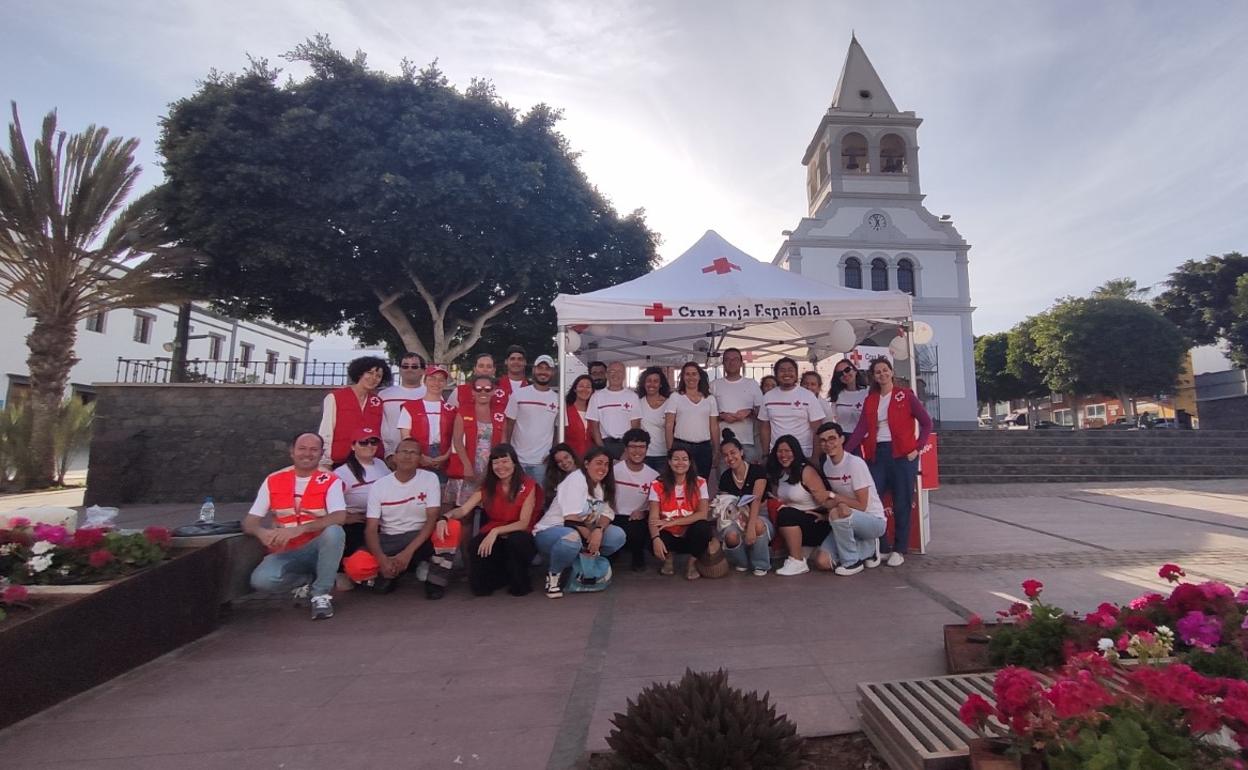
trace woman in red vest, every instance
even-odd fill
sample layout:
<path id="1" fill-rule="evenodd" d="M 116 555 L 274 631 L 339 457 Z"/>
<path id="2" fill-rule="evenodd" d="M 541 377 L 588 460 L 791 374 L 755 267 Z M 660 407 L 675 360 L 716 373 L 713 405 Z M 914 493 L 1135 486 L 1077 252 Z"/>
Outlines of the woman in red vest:
<path id="1" fill-rule="evenodd" d="M 446 465 L 451 453 L 452 437 L 455 412 L 445 401 L 442 396 L 448 377 L 447 369 L 434 364 L 427 367 L 425 377 L 426 393 L 423 399 L 407 402 L 400 414 L 397 425 L 401 439 L 411 437 L 419 442 L 422 448 L 421 467 L 435 472 L 443 484 L 446 479 Z"/>
<path id="2" fill-rule="evenodd" d="M 878 493 L 882 498 L 886 491 L 891 492 L 894 529 L 891 545 L 886 539 L 880 550 L 891 552 L 886 563 L 894 568 L 903 564 L 910 540 L 911 512 L 917 476 L 919 454 L 925 445 L 932 430 L 932 419 L 912 390 L 894 384 L 894 369 L 887 358 L 879 357 L 872 362 L 869 371 L 872 384 L 864 403 L 857 427 L 845 445 L 846 452 L 861 448 L 861 455 L 867 461 Z"/>
<path id="3" fill-rule="evenodd" d="M 574 380 L 565 398 L 566 406 L 566 421 L 565 442 L 575 451 L 578 461 L 583 459 L 591 444 L 585 415 L 588 408 L 588 402 L 594 391 L 593 380 L 587 375 L 581 375 Z"/>
<path id="4" fill-rule="evenodd" d="M 649 519 L 649 531 L 655 556 L 663 562 L 660 572 L 665 575 L 674 575 L 674 553 L 689 554 L 685 576 L 689 581 L 700 578 L 697 561 L 703 559 L 710 565 L 726 559 L 716 537 L 714 527 L 708 519 L 709 493 L 705 479 L 697 475 L 691 453 L 687 446 L 676 446 L 668 449 L 667 465 L 659 478 L 651 482 L 649 493 L 650 508 Z"/>
<path id="5" fill-rule="evenodd" d="M 383 411 L 381 401 L 377 394 L 378 389 L 389 385 L 392 375 L 388 362 L 376 356 L 364 356 L 349 362 L 347 373 L 349 385 L 332 391 L 324 398 L 321 423 L 318 431 L 324 442 L 323 465 L 336 466 L 346 461 L 352 450 L 352 437 L 362 428 L 370 428 L 380 436 Z"/>
<path id="6" fill-rule="evenodd" d="M 447 466 L 447 475 L 451 480 L 447 485 L 444 499 L 455 505 L 461 505 L 479 489 L 488 468 L 491 447 L 503 443 L 505 431 L 505 414 L 494 408 L 495 383 L 493 378 L 485 375 L 476 375 L 470 381 L 472 392 L 472 402 L 461 402 L 454 423 L 452 441 L 452 455 Z"/>

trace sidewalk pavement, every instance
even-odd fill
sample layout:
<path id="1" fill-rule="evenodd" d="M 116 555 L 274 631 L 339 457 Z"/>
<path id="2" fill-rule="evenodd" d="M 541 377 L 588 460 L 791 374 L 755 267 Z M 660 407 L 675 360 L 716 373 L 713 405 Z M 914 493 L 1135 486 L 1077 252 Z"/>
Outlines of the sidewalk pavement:
<path id="1" fill-rule="evenodd" d="M 931 551 L 896 569 L 881 567 L 850 578 L 813 574 L 791 578 L 735 574 L 718 581 L 621 572 L 608 592 L 548 600 L 543 596 L 474 598 L 457 582 L 442 602 L 427 602 L 418 586 L 408 585 L 385 597 L 354 591 L 338 597 L 334 619 L 314 624 L 280 596 L 239 601 L 223 627 L 212 635 L 0 733 L 0 755 L 15 766 L 118 768 L 371 768 L 387 765 L 426 768 L 566 768 L 590 750 L 605 750 L 610 717 L 650 682 L 675 679 L 686 669 L 726 668 L 733 686 L 766 691 L 808 736 L 857 730 L 856 683 L 944 673 L 941 627 L 975 611 L 986 617 L 1021 597 L 1020 581 L 1033 577 L 1045 582 L 1045 600 L 1080 612 L 1164 586 L 1155 570 L 1164 560 L 1180 562 L 1194 579 L 1215 578 L 1248 583 L 1248 480 L 1117 485 L 1006 485 L 949 487 L 933 494 Z M 193 521 L 197 504 L 124 509 L 126 525 Z M 242 515 L 245 505 L 218 507 L 221 519 Z"/>

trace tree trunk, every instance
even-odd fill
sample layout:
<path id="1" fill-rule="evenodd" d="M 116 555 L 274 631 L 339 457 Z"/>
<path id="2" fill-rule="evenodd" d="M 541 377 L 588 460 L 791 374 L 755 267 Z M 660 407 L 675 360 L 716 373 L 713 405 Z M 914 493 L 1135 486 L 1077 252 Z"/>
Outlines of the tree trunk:
<path id="1" fill-rule="evenodd" d="M 1083 428 L 1081 417 L 1081 397 L 1074 393 L 1068 394 L 1071 406 L 1072 424 L 1072 429 L 1077 431 Z"/>
<path id="2" fill-rule="evenodd" d="M 175 337 L 173 344 L 171 375 L 171 383 L 183 383 L 187 381 L 187 357 L 189 341 L 190 321 L 192 305 L 187 302 L 180 305 L 176 325 Z"/>
<path id="3" fill-rule="evenodd" d="M 75 319 L 71 318 L 37 318 L 34 328 L 26 339 L 30 353 L 27 361 L 30 374 L 30 407 L 32 415 L 32 429 L 29 450 L 31 454 L 31 477 L 22 481 L 25 488 L 39 488 L 51 486 L 56 480 L 55 426 L 70 371 L 78 361 L 73 350 L 76 338 Z"/>
<path id="4" fill-rule="evenodd" d="M 1134 422 L 1137 414 L 1134 396 L 1127 395 L 1126 391 L 1120 390 L 1116 395 L 1124 408 L 1125 416 L 1132 422 Z"/>

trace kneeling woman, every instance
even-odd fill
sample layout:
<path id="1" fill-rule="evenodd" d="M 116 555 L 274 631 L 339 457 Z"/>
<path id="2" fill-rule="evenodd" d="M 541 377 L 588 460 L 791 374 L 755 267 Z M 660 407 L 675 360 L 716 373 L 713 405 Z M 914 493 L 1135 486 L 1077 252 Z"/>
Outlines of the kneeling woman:
<path id="1" fill-rule="evenodd" d="M 784 542 L 788 555 L 784 563 L 777 571 L 776 575 L 793 576 L 809 572 L 809 567 L 802 555 L 802 547 L 820 547 L 831 531 L 827 517 L 819 508 L 829 496 L 819 472 L 805 456 L 796 438 L 791 435 L 783 435 L 776 443 L 768 459 L 767 469 L 769 482 L 780 505 L 777 517 L 777 527 Z"/>
<path id="2" fill-rule="evenodd" d="M 569 568 L 582 550 L 592 555 L 609 556 L 624 545 L 626 538 L 624 531 L 613 525 L 615 488 L 611 457 L 603 447 L 592 447 L 586 454 L 581 468 L 570 473 L 558 486 L 554 500 L 534 529 L 537 549 L 548 557 L 549 565 L 546 580 L 546 596 L 559 599 L 562 595 L 560 582 L 562 572 Z"/>
<path id="3" fill-rule="evenodd" d="M 705 559 L 709 566 L 725 559 L 722 549 L 714 536 L 714 530 L 708 518 L 709 494 L 706 481 L 692 470 L 693 461 L 689 450 L 683 446 L 670 448 L 667 455 L 668 465 L 659 478 L 651 483 L 649 528 L 655 556 L 664 562 L 660 573 L 667 575 L 674 574 L 673 553 L 681 553 L 690 555 L 686 569 L 686 578 L 691 581 L 700 577 L 697 566 L 697 559 Z"/>
<path id="4" fill-rule="evenodd" d="M 509 443 L 491 447 L 482 485 L 465 502 L 448 513 L 450 519 L 463 519 L 479 506 L 485 512 L 480 531 L 472 540 L 469 549 L 469 584 L 474 595 L 485 596 L 506 585 L 512 596 L 523 596 L 531 592 L 529 568 L 536 553 L 535 541 L 529 531 L 540 496 L 535 481 L 522 473 L 516 452 Z M 443 534 L 444 522 L 439 522 L 439 535 Z"/>
<path id="5" fill-rule="evenodd" d="M 748 518 L 744 523 L 734 522 L 721 532 L 727 557 L 740 572 L 752 566 L 754 575 L 765 576 L 770 569 L 770 544 L 774 534 L 773 525 L 769 518 L 761 513 L 763 501 L 767 495 L 767 475 L 761 467 L 747 462 L 743 453 L 743 448 L 730 429 L 725 429 L 720 447 L 720 454 L 727 467 L 720 477 L 718 492 L 738 497 L 753 496 L 748 505 Z"/>

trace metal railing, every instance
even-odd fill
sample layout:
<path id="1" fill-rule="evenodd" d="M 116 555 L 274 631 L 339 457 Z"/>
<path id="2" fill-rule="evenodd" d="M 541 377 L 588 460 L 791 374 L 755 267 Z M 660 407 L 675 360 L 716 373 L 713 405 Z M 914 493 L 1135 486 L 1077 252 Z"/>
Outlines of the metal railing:
<path id="1" fill-rule="evenodd" d="M 347 381 L 347 363 L 297 360 L 271 361 L 264 359 L 243 360 L 239 359 L 197 359 L 186 361 L 186 375 L 182 382 L 210 384 L 260 384 L 273 385 L 292 384 L 325 386 L 329 387 L 345 385 Z M 148 359 L 117 358 L 115 382 L 163 384 L 174 381 L 174 361 L 170 358 L 160 357 Z"/>

